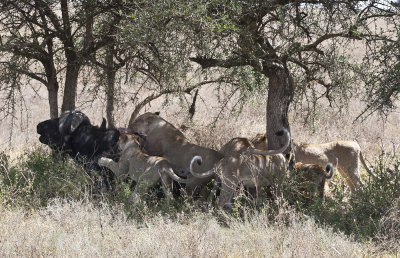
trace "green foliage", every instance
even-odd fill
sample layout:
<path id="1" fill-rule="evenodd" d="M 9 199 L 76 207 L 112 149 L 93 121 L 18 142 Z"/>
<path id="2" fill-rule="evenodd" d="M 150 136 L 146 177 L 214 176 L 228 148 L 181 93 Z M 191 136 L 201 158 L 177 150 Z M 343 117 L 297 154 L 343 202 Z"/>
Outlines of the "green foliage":
<path id="1" fill-rule="evenodd" d="M 18 157 L 16 164 L 10 164 L 10 160 L 8 156 L 3 153 L 1 155 L 0 194 L 2 202 L 18 205 L 37 207 L 45 206 L 49 200 L 56 197 L 77 199 L 82 198 L 88 193 L 90 183 L 92 182 L 90 178 L 83 168 L 68 160 L 64 160 L 61 154 L 50 154 L 41 149 L 30 152 L 27 152 Z"/>
<path id="2" fill-rule="evenodd" d="M 32 151 L 26 152 L 18 157 L 15 162 L 10 162 L 10 157 L 3 153 L 0 153 L 0 203 L 14 207 L 22 206 L 35 209 L 47 206 L 52 199 L 68 199 L 79 200 L 84 199 L 95 203 L 100 202 L 110 203 L 112 205 L 123 205 L 127 214 L 131 218 L 139 221 L 143 221 L 148 218 L 156 216 L 160 213 L 173 215 L 192 210 L 194 206 L 193 201 L 189 198 L 180 198 L 176 200 L 172 199 L 169 206 L 159 185 L 149 187 L 145 181 L 141 187 L 148 188 L 139 198 L 139 202 L 134 204 L 129 201 L 134 188 L 133 181 L 126 179 L 121 179 L 116 182 L 112 191 L 108 191 L 101 187 L 102 177 L 93 171 L 89 172 L 68 157 L 63 156 L 61 153 L 49 153 L 40 148 Z"/>
<path id="3" fill-rule="evenodd" d="M 364 179 L 363 187 L 356 192 L 351 194 L 344 180 L 339 177 L 332 178 L 330 193 L 324 200 L 315 195 L 310 197 L 310 192 L 304 188 L 304 179 L 293 174 L 286 180 L 283 186 L 284 200 L 279 197 L 266 197 L 265 190 L 259 192 L 259 199 L 256 203 L 249 193 L 240 192 L 235 199 L 232 215 L 237 218 L 243 218 L 248 214 L 257 210 L 261 210 L 267 213 L 270 220 L 284 224 L 290 220 L 291 212 L 296 210 L 306 218 L 314 218 L 317 222 L 354 237 L 358 240 L 363 241 L 371 240 L 389 242 L 391 247 L 400 240 L 400 159 L 383 153 L 377 159 L 373 171 L 378 177 L 368 177 Z"/>
<path id="4" fill-rule="evenodd" d="M 377 235 L 380 231 L 380 221 L 385 218 L 389 209 L 390 211 L 400 198 L 400 176 L 399 171 L 400 161 L 396 159 L 388 159 L 387 155 L 382 155 L 376 160 L 376 165 L 373 169 L 378 178 L 369 177 L 364 183 L 363 187 L 351 196 L 345 195 L 342 187 L 337 187 L 333 189 L 331 197 L 326 198 L 325 202 L 317 201 L 308 207 L 301 207 L 301 210 L 306 214 L 313 216 L 317 221 L 330 226 L 347 234 L 352 235 L 361 240 L 376 239 Z"/>
<path id="5" fill-rule="evenodd" d="M 362 64 L 362 68 L 358 72 L 361 81 L 365 83 L 368 94 L 367 97 L 368 105 L 363 114 L 368 115 L 375 111 L 378 111 L 384 114 L 388 114 L 390 111 L 394 110 L 397 106 L 395 102 L 398 98 L 400 91 L 400 40 L 391 40 L 390 38 L 384 37 L 379 48 L 377 46 L 369 51 L 373 52 L 373 60 L 368 59 Z M 395 35 L 399 36 L 399 32 L 391 32 Z"/>

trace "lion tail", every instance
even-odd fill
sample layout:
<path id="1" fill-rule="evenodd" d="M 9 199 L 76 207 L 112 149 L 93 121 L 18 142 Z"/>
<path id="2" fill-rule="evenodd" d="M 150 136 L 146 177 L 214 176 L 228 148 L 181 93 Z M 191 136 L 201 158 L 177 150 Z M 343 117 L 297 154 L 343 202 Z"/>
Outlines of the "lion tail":
<path id="1" fill-rule="evenodd" d="M 177 176 L 171 167 L 168 168 L 164 170 L 174 181 L 181 183 L 185 183 L 189 182 L 189 180 L 181 178 L 182 177 Z"/>
<path id="2" fill-rule="evenodd" d="M 212 169 L 206 172 L 202 173 L 198 173 L 193 171 L 193 166 L 196 161 L 200 166 L 202 163 L 202 157 L 197 155 L 193 157 L 190 164 L 190 172 L 194 177 L 201 178 L 206 178 L 212 176 L 214 173 L 214 169 Z"/>
<path id="3" fill-rule="evenodd" d="M 332 163 L 328 163 L 325 169 L 326 173 L 325 178 L 327 179 L 331 179 L 333 177 L 334 173 L 334 168 Z"/>
<path id="4" fill-rule="evenodd" d="M 363 165 L 368 174 L 372 176 L 374 178 L 378 178 L 378 176 L 370 170 L 370 169 L 366 163 L 365 159 L 361 151 L 360 152 L 359 156 L 361 161 L 361 162 Z"/>

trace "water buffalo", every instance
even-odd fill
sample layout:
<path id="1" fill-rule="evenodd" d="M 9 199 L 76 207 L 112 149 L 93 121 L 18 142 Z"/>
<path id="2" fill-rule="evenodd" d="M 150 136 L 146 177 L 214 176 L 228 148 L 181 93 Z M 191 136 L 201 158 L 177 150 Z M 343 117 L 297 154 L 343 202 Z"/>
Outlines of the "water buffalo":
<path id="1" fill-rule="evenodd" d="M 86 115 L 79 111 L 67 111 L 58 118 L 51 119 L 40 122 L 37 126 L 37 132 L 40 136 L 38 141 L 49 146 L 54 150 L 61 150 L 70 155 L 73 159 L 82 160 L 87 169 L 100 171 L 101 169 L 97 162 L 100 157 L 104 156 L 116 159 L 117 157 L 118 148 L 117 143 L 120 133 L 117 129 L 107 129 L 105 119 L 100 127 L 92 125 Z M 109 180 L 113 173 L 107 173 L 106 185 L 109 186 Z"/>

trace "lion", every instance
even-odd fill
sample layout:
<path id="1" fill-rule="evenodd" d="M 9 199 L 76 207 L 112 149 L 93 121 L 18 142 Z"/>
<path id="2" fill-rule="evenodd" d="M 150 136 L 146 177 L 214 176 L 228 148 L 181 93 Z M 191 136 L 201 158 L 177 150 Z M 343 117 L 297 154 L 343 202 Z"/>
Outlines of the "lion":
<path id="1" fill-rule="evenodd" d="M 135 135 L 130 135 L 122 134 L 119 138 L 118 145 L 121 150 L 121 156 L 118 162 L 115 162 L 111 159 L 103 157 L 99 159 L 98 165 L 109 168 L 117 177 L 127 174 L 136 182 L 136 187 L 130 199 L 133 202 L 137 201 L 137 195 L 146 192 L 147 188 L 155 184 L 161 180 L 163 191 L 169 206 L 170 194 L 172 190 L 172 180 L 182 183 L 187 183 L 187 180 L 179 177 L 175 174 L 169 162 L 164 157 L 150 156 L 140 150 L 140 145 Z"/>
<path id="2" fill-rule="evenodd" d="M 219 160 L 223 158 L 222 154 L 215 150 L 197 145 L 190 142 L 186 139 L 182 132 L 161 117 L 159 116 L 159 112 L 153 113 L 147 112 L 137 118 L 130 128 L 134 132 L 142 136 L 143 138 L 143 149 L 150 155 L 161 156 L 167 159 L 171 165 L 174 171 L 188 173 L 189 171 L 189 164 L 193 157 L 197 155 L 202 156 L 205 160 L 202 166 L 194 165 L 193 170 L 198 173 L 204 172 L 212 168 Z M 188 176 L 188 181 L 186 184 L 186 191 L 188 195 L 193 195 L 196 188 L 210 181 L 213 176 L 211 175 L 207 178 L 193 178 L 189 173 Z"/>
<path id="3" fill-rule="evenodd" d="M 319 165 L 313 164 L 305 164 L 297 161 L 296 166 L 296 173 L 297 175 L 296 180 L 299 184 L 299 190 L 307 192 L 310 200 L 317 194 L 324 201 L 325 184 L 326 180 L 331 179 L 334 174 L 334 169 L 332 163 L 328 163 L 325 168 L 325 169 Z"/>
<path id="4" fill-rule="evenodd" d="M 303 162 L 301 163 L 315 164 L 323 167 L 328 163 L 334 163 L 337 157 L 339 162 L 337 168 L 342 177 L 344 178 L 352 193 L 361 187 L 362 183 L 359 170 L 359 162 L 360 160 L 365 169 L 371 176 L 375 176 L 368 167 L 366 163 L 359 144 L 354 141 L 336 141 L 321 144 L 310 144 L 299 142 L 293 142 L 293 149 L 296 161 Z M 259 134 L 251 140 L 256 149 L 267 150 L 266 134 Z"/>
<path id="5" fill-rule="evenodd" d="M 264 150 L 268 150 L 267 137 L 265 133 L 258 133 L 255 137 L 250 140 L 250 141 L 253 145 L 255 149 Z"/>
<path id="6" fill-rule="evenodd" d="M 264 186 L 277 186 L 277 194 L 280 190 L 279 187 L 285 177 L 287 169 L 287 161 L 282 153 L 287 149 L 290 143 L 290 133 L 285 129 L 276 133 L 277 136 L 285 136 L 285 142 L 284 146 L 277 150 L 266 151 L 266 155 L 251 154 L 249 155 L 244 154 L 242 155 L 227 156 L 223 158 L 211 169 L 203 173 L 194 172 L 193 166 L 196 162 L 200 166 L 204 159 L 199 155 L 194 156 L 190 163 L 190 173 L 194 176 L 200 178 L 207 178 L 216 174 L 221 183 L 221 191 L 218 202 L 218 207 L 220 208 L 227 207 L 232 209 L 232 199 L 235 191 L 240 183 L 245 187 L 254 187 L 256 188 Z"/>
<path id="7" fill-rule="evenodd" d="M 253 144 L 249 139 L 240 137 L 238 137 L 232 139 L 220 148 L 219 152 L 223 155 L 226 156 L 232 156 L 244 153 L 250 149 L 254 149 L 255 148 Z"/>

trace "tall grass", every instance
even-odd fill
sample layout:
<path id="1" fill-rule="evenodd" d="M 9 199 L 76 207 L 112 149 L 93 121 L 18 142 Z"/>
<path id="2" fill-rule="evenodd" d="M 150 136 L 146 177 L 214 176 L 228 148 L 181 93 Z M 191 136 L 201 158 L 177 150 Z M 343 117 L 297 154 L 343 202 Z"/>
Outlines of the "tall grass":
<path id="1" fill-rule="evenodd" d="M 28 211 L 20 208 L 10 209 L 0 208 L 0 256 L 74 256 L 85 257 L 102 256 L 147 257 L 151 256 L 194 257 L 209 257 L 224 256 L 235 257 L 266 256 L 333 257 L 341 256 L 350 257 L 368 255 L 375 249 L 372 245 L 356 243 L 350 238 L 340 233 L 334 233 L 331 229 L 318 226 L 311 220 L 302 220 L 294 216 L 289 225 L 284 225 L 269 220 L 265 213 L 257 213 L 244 221 L 231 219 L 222 227 L 216 218 L 207 213 L 201 213 L 181 214 L 173 219 L 165 215 L 158 215 L 151 217 L 140 223 L 127 217 L 121 207 L 106 205 L 94 205 L 90 202 L 84 201 L 67 201 L 55 200 L 44 208 Z"/>
<path id="2" fill-rule="evenodd" d="M 140 204 L 132 205 L 127 201 L 131 192 L 129 183 L 119 181 L 112 192 L 101 191 L 84 169 L 69 159 L 56 159 L 46 151 L 39 149 L 21 155 L 16 163 L 10 163 L 7 156 L 1 155 L 0 192 L 0 254 L 11 254 L 17 256 L 73 256 L 77 255 L 92 256 L 105 255 L 122 256 L 158 256 L 162 255 L 181 256 L 298 256 L 359 256 L 396 253 L 400 238 L 400 190 L 399 161 L 382 153 L 373 169 L 379 178 L 368 178 L 362 189 L 353 196 L 349 195 L 345 185 L 338 180 L 325 202 L 317 199 L 311 204 L 287 193 L 285 200 L 265 199 L 260 203 L 249 205 L 238 197 L 234 214 L 214 210 L 210 204 L 194 203 L 184 199 L 176 199 L 169 208 L 155 189 Z M 287 190 L 295 191 L 295 185 L 288 179 Z"/>

